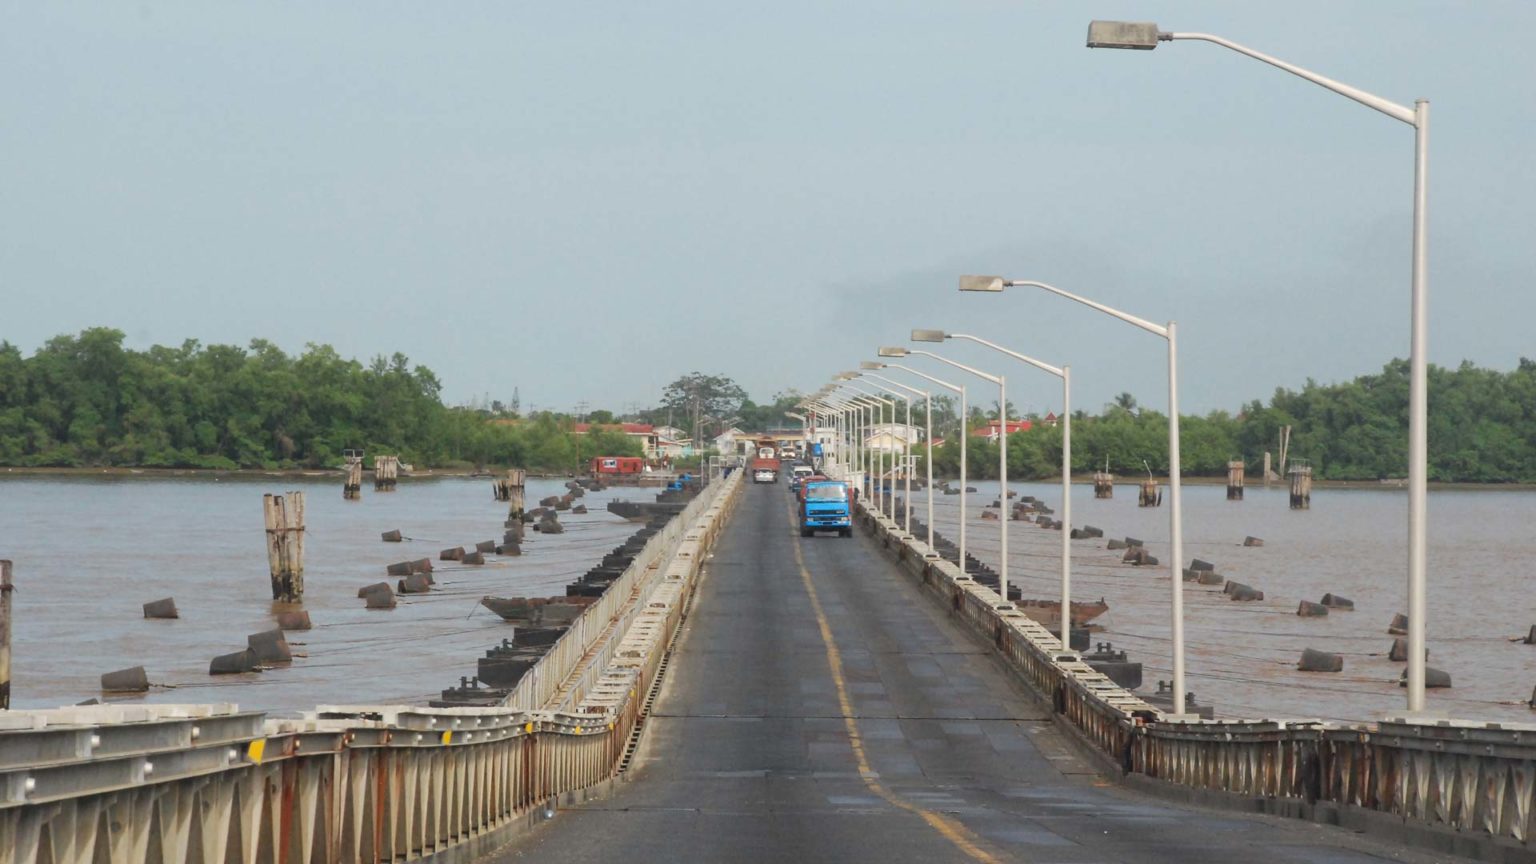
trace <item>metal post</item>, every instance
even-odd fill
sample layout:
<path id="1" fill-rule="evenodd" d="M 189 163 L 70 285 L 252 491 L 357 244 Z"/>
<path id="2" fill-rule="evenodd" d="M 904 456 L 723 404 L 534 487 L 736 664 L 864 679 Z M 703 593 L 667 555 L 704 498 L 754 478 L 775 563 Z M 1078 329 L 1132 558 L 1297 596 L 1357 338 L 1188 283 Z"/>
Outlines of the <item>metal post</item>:
<path id="1" fill-rule="evenodd" d="M 1409 712 L 1422 712 L 1425 708 L 1425 661 L 1427 614 L 1427 551 L 1426 528 L 1427 506 L 1427 220 L 1428 207 L 1427 193 L 1429 102 L 1421 98 L 1414 103 L 1415 148 L 1412 259 L 1409 440 L 1409 485 L 1408 642 L 1407 681 Z"/>
<path id="2" fill-rule="evenodd" d="M 960 396 L 960 427 L 959 431 L 961 440 L 960 463 L 960 493 L 959 532 L 958 542 L 959 550 L 959 565 L 962 575 L 967 574 L 967 529 L 966 525 L 967 509 L 967 465 L 968 413 L 966 388 L 962 386 Z"/>
<path id="3" fill-rule="evenodd" d="M 11 684 L 12 603 L 12 560 L 0 560 L 0 710 L 10 709 Z"/>
<path id="4" fill-rule="evenodd" d="M 1183 582 L 1182 575 L 1183 557 L 1179 433 L 1179 414 L 1177 394 L 1177 354 L 1176 323 L 1171 321 L 1165 326 L 1168 350 L 1169 396 L 1169 441 L 1170 525 L 1172 556 L 1170 571 L 1172 618 L 1173 713 L 1180 716 L 1185 713 L 1185 693 L 1184 621 L 1182 604 Z"/>
<path id="5" fill-rule="evenodd" d="M 1000 509 L 1007 510 L 1007 429 L 1005 376 L 998 375 L 999 395 L 999 414 L 1000 418 L 999 433 Z M 1002 603 L 1006 605 L 1008 601 L 1008 520 L 1000 517 L 1000 551 L 999 594 Z"/>
<path id="6" fill-rule="evenodd" d="M 906 398 L 906 428 L 903 435 L 904 447 L 903 458 L 904 462 L 905 488 L 903 500 L 903 510 L 902 529 L 907 536 L 911 536 L 910 524 L 911 504 L 911 473 L 912 475 L 910 433 L 912 429 L 911 419 L 911 398 L 909 394 Z"/>
<path id="7" fill-rule="evenodd" d="M 933 551 L 933 518 L 933 467 L 932 428 L 932 408 L 931 391 L 926 391 L 925 396 L 925 427 L 927 456 L 926 463 L 927 542 L 930 551 Z"/>
<path id="8" fill-rule="evenodd" d="M 1071 591 L 1071 554 L 1070 535 L 1072 528 L 1071 505 L 1071 421 L 1070 394 L 1070 365 L 1062 365 L 1063 405 L 1062 419 L 1063 429 L 1062 470 L 1062 554 L 1061 587 L 1061 616 L 1062 648 L 1070 649 L 1071 619 L 1070 613 Z"/>

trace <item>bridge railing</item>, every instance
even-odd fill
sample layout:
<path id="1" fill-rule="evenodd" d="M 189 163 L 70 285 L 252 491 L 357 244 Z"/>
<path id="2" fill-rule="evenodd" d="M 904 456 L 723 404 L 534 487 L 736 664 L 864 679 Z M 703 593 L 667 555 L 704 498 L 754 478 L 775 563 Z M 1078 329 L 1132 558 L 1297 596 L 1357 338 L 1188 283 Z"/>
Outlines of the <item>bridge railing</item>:
<path id="1" fill-rule="evenodd" d="M 536 711 L 516 707 L 427 709 L 403 706 L 322 706 L 298 719 L 271 719 L 227 705 L 85 706 L 53 710 L 0 712 L 0 863 L 125 861 L 206 862 L 371 862 L 428 860 L 446 853 L 467 861 L 506 842 L 509 830 L 611 778 L 627 748 L 668 639 L 675 630 L 702 563 L 740 489 L 737 476 L 713 485 L 676 522 L 675 550 L 648 544 L 655 584 L 633 586 L 632 615 L 612 606 L 610 626 L 571 631 L 609 638 L 618 650 L 598 653 L 591 685 L 574 711 Z M 575 671 L 581 655 L 568 655 L 544 674 Z"/>
<path id="2" fill-rule="evenodd" d="M 1125 770 L 1183 786 L 1257 799 L 1291 800 L 1309 805 L 1319 802 L 1385 814 L 1424 828 L 1446 848 L 1455 848 L 1459 837 L 1474 835 L 1530 849 L 1536 800 L 1536 724 L 1504 724 L 1443 720 L 1390 719 L 1374 723 L 1340 724 L 1311 719 L 1171 722 L 1160 710 L 1096 672 L 1045 629 L 913 537 L 908 537 L 893 521 L 859 504 L 859 520 L 900 564 L 940 597 L 958 618 L 993 643 L 1018 676 L 1050 703 L 1066 725 Z"/>

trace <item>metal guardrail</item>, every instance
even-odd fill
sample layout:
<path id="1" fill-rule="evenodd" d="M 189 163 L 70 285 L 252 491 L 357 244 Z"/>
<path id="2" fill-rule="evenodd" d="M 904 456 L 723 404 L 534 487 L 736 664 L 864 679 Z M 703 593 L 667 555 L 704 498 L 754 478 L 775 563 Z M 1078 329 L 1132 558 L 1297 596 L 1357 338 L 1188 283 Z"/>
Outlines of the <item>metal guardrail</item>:
<path id="1" fill-rule="evenodd" d="M 371 862 L 428 860 L 446 852 L 466 858 L 489 852 L 508 839 L 508 830 L 612 777 L 641 713 L 640 698 L 656 673 L 667 627 L 675 629 L 697 573 L 739 490 L 739 475 L 708 487 L 671 532 L 678 553 L 664 569 L 659 564 L 669 550 L 665 529 L 635 559 L 630 591 L 610 589 L 613 605 L 588 607 L 607 617 L 569 631 L 570 644 L 520 698 L 548 700 L 594 648 L 582 640 L 608 636 L 589 685 L 576 685 L 586 696 L 576 711 L 535 711 L 517 707 L 429 709 L 400 706 L 321 706 L 297 720 L 276 720 L 229 705 L 85 706 L 44 711 L 0 712 L 0 862 L 164 861 L 169 862 Z M 647 572 L 651 582 L 634 585 Z"/>
<path id="2" fill-rule="evenodd" d="M 902 533 L 898 524 L 858 503 L 860 521 L 905 568 L 941 597 L 957 617 L 990 641 L 1026 683 L 1051 703 L 1068 726 L 1126 771 L 1194 788 L 1258 799 L 1290 799 L 1308 804 L 1321 802 L 1394 816 L 1411 825 L 1513 844 L 1529 854 L 1536 835 L 1536 724 L 1478 723 L 1450 720 L 1387 719 L 1376 723 L 1340 724 L 1311 719 L 1169 721 L 1162 712 L 1093 670 L 1058 639 L 949 562 L 932 556 L 927 545 Z"/>

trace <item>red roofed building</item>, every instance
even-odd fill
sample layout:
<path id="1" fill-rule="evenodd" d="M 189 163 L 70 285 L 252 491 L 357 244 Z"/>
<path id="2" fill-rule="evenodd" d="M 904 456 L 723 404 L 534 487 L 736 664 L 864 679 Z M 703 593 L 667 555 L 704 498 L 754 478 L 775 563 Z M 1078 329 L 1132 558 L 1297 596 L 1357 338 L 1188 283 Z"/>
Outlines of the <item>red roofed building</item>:
<path id="1" fill-rule="evenodd" d="M 990 441 L 998 441 L 1001 424 L 997 421 L 990 421 L 984 426 L 971 430 L 971 436 L 984 438 Z M 1030 420 L 1008 420 L 1005 431 L 1010 435 L 1028 431 L 1033 427 Z"/>

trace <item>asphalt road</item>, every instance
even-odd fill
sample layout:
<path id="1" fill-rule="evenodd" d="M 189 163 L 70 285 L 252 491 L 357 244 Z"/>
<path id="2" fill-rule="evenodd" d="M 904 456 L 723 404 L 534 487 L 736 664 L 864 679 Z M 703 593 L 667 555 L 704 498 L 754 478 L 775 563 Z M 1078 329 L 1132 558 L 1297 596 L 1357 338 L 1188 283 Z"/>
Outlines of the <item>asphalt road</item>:
<path id="1" fill-rule="evenodd" d="M 949 619 L 934 600 L 878 555 L 867 538 L 797 537 L 785 486 L 749 485 L 706 570 L 698 598 L 670 667 L 630 780 L 608 798 L 561 812 L 493 857 L 498 861 L 751 862 L 1207 862 L 1353 864 L 1360 862 L 1444 860 L 1407 850 L 1394 850 L 1342 830 L 1295 821 L 1186 808 L 1128 792 L 1095 773 L 1049 723 L 1047 710 L 1012 678 L 981 642 Z"/>

